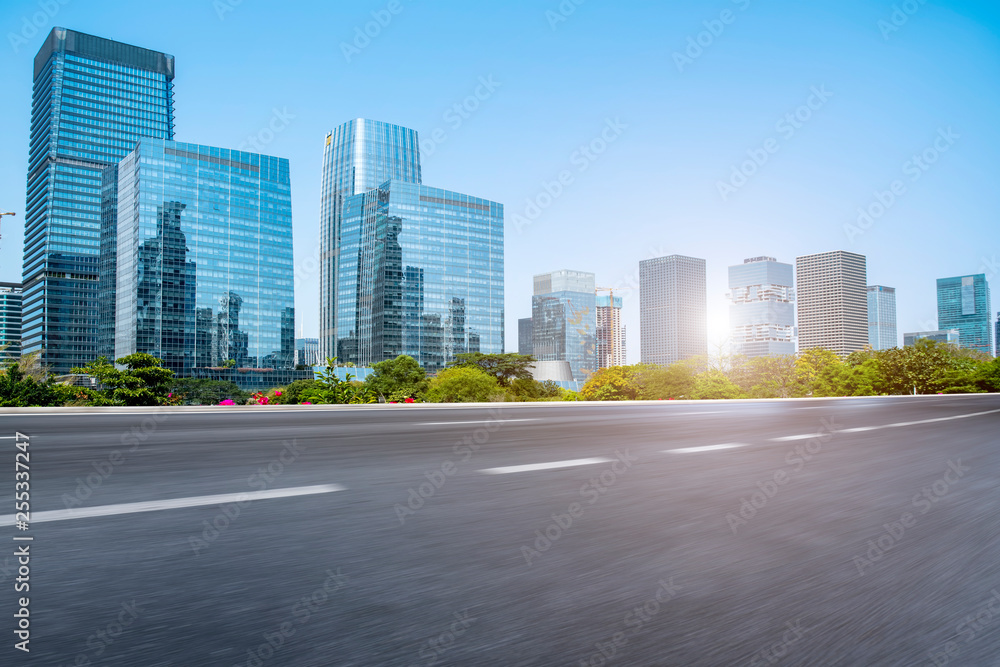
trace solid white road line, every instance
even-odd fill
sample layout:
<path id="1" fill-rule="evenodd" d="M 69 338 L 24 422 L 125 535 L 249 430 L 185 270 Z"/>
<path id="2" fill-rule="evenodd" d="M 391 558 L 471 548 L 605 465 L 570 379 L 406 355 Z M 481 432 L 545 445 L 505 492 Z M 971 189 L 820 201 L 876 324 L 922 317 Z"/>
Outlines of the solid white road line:
<path id="1" fill-rule="evenodd" d="M 742 443 L 726 443 L 728 444 L 723 444 L 684 448 L 668 450 L 663 450 L 663 453 L 695 453 L 744 447 L 746 445 Z"/>
<path id="2" fill-rule="evenodd" d="M 996 409 L 987 411 L 921 420 L 915 421 L 895 423 L 877 426 L 857 427 L 822 433 L 795 435 L 769 439 L 773 442 L 781 442 L 815 438 L 833 435 L 840 433 L 851 433 L 882 429 L 902 427 L 970 418 L 989 414 L 1000 413 L 1000 409 Z"/>
<path id="3" fill-rule="evenodd" d="M 329 493 L 346 490 L 346 487 L 336 484 L 292 488 L 288 488 L 194 497 L 100 506 L 38 512 L 32 513 L 30 523 L 87 518 L 163 510 L 194 507 L 228 503 Z M 15 515 L 0 516 L 0 526 L 10 526 L 15 524 Z"/>
<path id="4" fill-rule="evenodd" d="M 613 459 L 602 457 L 589 458 L 554 462 L 503 467 L 479 470 L 478 472 L 485 474 L 506 474 L 541 470 L 545 470 L 613 462 Z"/>
<path id="5" fill-rule="evenodd" d="M 830 434 L 816 433 L 810 434 L 803 434 L 776 438 L 772 438 L 771 441 L 778 442 L 792 441 L 805 439 L 809 439 L 821 437 Z"/>
<path id="6" fill-rule="evenodd" d="M 482 424 L 491 423 L 502 424 L 510 422 L 515 422 L 536 421 L 540 418 L 506 419 L 501 418 L 499 419 L 495 419 L 468 421 L 436 422 L 414 422 L 413 425 L 420 426 L 456 425 Z"/>
<path id="7" fill-rule="evenodd" d="M 730 411 L 696 411 L 694 412 L 688 412 L 674 413 L 667 416 L 676 416 L 697 415 L 718 414 L 722 414 Z"/>

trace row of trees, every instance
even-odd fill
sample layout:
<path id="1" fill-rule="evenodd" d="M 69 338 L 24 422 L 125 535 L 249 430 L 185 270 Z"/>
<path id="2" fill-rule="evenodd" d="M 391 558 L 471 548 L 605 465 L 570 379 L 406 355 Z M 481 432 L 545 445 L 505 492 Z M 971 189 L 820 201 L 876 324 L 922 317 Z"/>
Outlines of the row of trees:
<path id="1" fill-rule="evenodd" d="M 727 357 L 692 359 L 665 367 L 641 364 L 603 369 L 591 376 L 578 393 L 532 379 L 529 369 L 535 358 L 523 354 L 459 354 L 455 362 L 431 378 L 413 358 L 404 355 L 373 365 L 374 372 L 362 383 L 350 375 L 340 379 L 335 358 L 329 360 L 317 379 L 301 380 L 281 388 L 250 394 L 231 382 L 176 377 L 158 358 L 140 352 L 116 360 L 117 367 L 104 357 L 73 372 L 97 378 L 95 389 L 58 383 L 38 364 L 37 356 L 26 356 L 0 371 L 0 406 L 124 405 L 143 406 L 190 404 L 359 404 L 381 402 L 483 402 L 500 401 L 717 399 L 1000 392 L 1000 360 L 969 350 L 922 339 L 916 346 L 879 351 L 865 350 L 842 359 L 829 350 L 815 349 L 788 356 L 751 358 Z"/>

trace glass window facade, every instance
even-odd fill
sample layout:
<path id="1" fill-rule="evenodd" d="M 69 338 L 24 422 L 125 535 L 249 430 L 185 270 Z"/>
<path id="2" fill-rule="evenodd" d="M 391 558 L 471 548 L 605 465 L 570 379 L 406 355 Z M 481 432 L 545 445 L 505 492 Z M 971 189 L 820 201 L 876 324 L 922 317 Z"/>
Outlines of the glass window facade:
<path id="1" fill-rule="evenodd" d="M 405 181 L 390 180 L 376 189 L 344 198 L 339 229 L 335 301 L 336 353 L 340 361 L 366 366 L 404 354 L 414 358 L 431 373 L 441 369 L 463 352 L 502 353 L 504 348 L 503 233 L 503 206 L 495 202 Z"/>
<path id="2" fill-rule="evenodd" d="M 640 344 L 641 362 L 660 365 L 669 365 L 678 361 L 707 354 L 707 308 L 706 263 L 704 259 L 676 255 L 640 261 Z"/>
<path id="3" fill-rule="evenodd" d="M 794 328 L 795 320 L 793 278 L 793 265 L 779 262 L 774 257 L 756 257 L 744 260 L 744 264 L 729 266 L 729 283 L 731 342 L 733 353 L 749 357 L 786 355 L 795 354 Z"/>
<path id="4" fill-rule="evenodd" d="M 0 282 L 0 360 L 16 359 L 20 357 L 21 349 L 22 287 L 20 283 L 12 283 Z"/>
<path id="5" fill-rule="evenodd" d="M 116 313 L 114 356 L 143 351 L 158 357 L 179 376 L 216 377 L 220 369 L 229 365 L 266 378 L 266 370 L 293 370 L 295 353 L 292 231 L 289 167 L 286 159 L 219 148 L 146 138 L 118 166 Z M 271 387 L 289 379 L 275 375 Z"/>
<path id="6" fill-rule="evenodd" d="M 867 261 L 865 256 L 843 250 L 796 257 L 796 294 L 799 350 L 826 348 L 844 357 L 855 351 L 863 350 L 868 344 Z"/>
<path id="7" fill-rule="evenodd" d="M 172 138 L 174 130 L 173 99 L 174 57 L 165 54 L 61 28 L 53 29 L 35 58 L 26 201 L 23 275 L 24 293 L 23 347 L 26 352 L 43 351 L 43 360 L 57 373 L 68 373 L 71 367 L 91 361 L 97 356 L 99 306 L 110 303 L 110 295 L 99 292 L 99 277 L 104 269 L 99 265 L 104 169 L 125 157 L 142 137 Z"/>
<path id="8" fill-rule="evenodd" d="M 993 356 L 993 330 L 991 318 L 992 309 L 990 290 L 985 274 L 974 275 L 937 279 L 938 328 L 942 330 L 957 329 L 960 335 L 959 347 L 974 349 Z"/>
<path id="9" fill-rule="evenodd" d="M 626 329 L 621 320 L 621 312 L 623 304 L 623 297 L 613 297 L 610 294 L 606 296 L 598 296 L 596 300 L 597 316 L 597 329 L 596 344 L 597 364 L 598 368 L 606 368 L 625 365 L 627 357 L 626 342 Z"/>
<path id="10" fill-rule="evenodd" d="M 533 355 L 533 335 L 532 318 L 520 318 L 518 321 L 518 353 L 524 355 Z"/>
<path id="11" fill-rule="evenodd" d="M 534 355 L 538 361 L 568 361 L 574 381 L 585 381 L 597 368 L 597 313 L 595 276 L 591 273 L 565 270 L 534 276 L 534 294 L 532 300 L 532 326 Z"/>
<path id="12" fill-rule="evenodd" d="M 896 322 L 896 297 L 894 288 L 879 285 L 867 286 L 869 341 L 869 345 L 875 350 L 887 350 L 898 346 L 898 338 Z"/>

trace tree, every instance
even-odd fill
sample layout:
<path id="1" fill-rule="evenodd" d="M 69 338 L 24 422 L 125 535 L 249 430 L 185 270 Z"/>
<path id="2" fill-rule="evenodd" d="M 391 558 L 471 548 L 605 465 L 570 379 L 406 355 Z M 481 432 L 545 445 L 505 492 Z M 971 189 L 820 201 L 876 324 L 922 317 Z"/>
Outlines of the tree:
<path id="1" fill-rule="evenodd" d="M 743 392 L 752 398 L 787 398 L 793 395 L 796 389 L 796 359 L 794 355 L 782 355 L 778 356 L 762 356 L 749 359 L 744 367 L 743 376 L 744 382 L 734 380 Z"/>
<path id="2" fill-rule="evenodd" d="M 533 356 L 514 353 L 498 354 L 477 353 L 465 353 L 456 355 L 456 360 L 449 364 L 449 368 L 462 367 L 469 367 L 476 368 L 495 378 L 500 386 L 508 387 L 514 379 L 532 378 L 529 368 L 536 360 Z"/>
<path id="3" fill-rule="evenodd" d="M 294 381 L 285 387 L 280 389 L 281 395 L 275 397 L 274 402 L 280 404 L 298 404 L 305 401 L 304 395 L 316 387 L 317 380 L 313 379 L 303 379 Z"/>
<path id="4" fill-rule="evenodd" d="M 1000 357 L 994 359 L 990 362 L 981 364 L 977 369 L 975 375 L 975 381 L 977 386 L 981 391 L 994 392 L 1000 392 Z"/>
<path id="5" fill-rule="evenodd" d="M 67 397 L 64 392 L 60 392 L 51 380 L 39 381 L 24 372 L 18 363 L 14 362 L 9 364 L 0 375 L 0 407 L 46 407 L 63 405 Z"/>
<path id="6" fill-rule="evenodd" d="M 90 375 L 98 379 L 102 389 L 92 393 L 92 402 L 115 405 L 140 406 L 166 405 L 176 402 L 168 396 L 170 384 L 175 372 L 162 367 L 161 359 L 145 353 L 134 353 L 118 359 L 115 363 L 127 367 L 121 371 L 113 365 L 103 356 L 81 368 L 77 367 L 71 369 L 73 373 Z"/>
<path id="7" fill-rule="evenodd" d="M 326 359 L 326 367 L 320 371 L 314 384 L 301 392 L 300 398 L 311 403 L 326 404 L 356 404 L 371 403 L 376 400 L 375 395 L 361 383 L 352 381 L 353 377 L 349 372 L 343 381 L 336 374 L 336 357 Z"/>
<path id="8" fill-rule="evenodd" d="M 641 398 L 648 400 L 659 400 L 676 399 L 690 397 L 695 384 L 696 371 L 692 362 L 686 361 L 680 361 L 666 367 L 654 365 L 639 365 L 638 380 L 642 387 Z"/>
<path id="9" fill-rule="evenodd" d="M 428 384 L 425 371 L 414 358 L 406 355 L 399 355 L 394 359 L 375 363 L 372 367 L 374 371 L 365 381 L 365 386 L 376 394 L 383 396 L 395 401 L 417 397 L 426 391 Z"/>
<path id="10" fill-rule="evenodd" d="M 180 399 L 182 403 L 190 405 L 216 405 L 224 400 L 232 400 L 238 404 L 244 404 L 251 394 L 241 389 L 234 382 L 219 380 L 195 378 L 176 378 L 171 385 L 170 392 Z"/>
<path id="11" fill-rule="evenodd" d="M 428 401 L 440 403 L 475 402 L 488 402 L 500 393 L 500 386 L 497 378 L 475 367 L 459 366 L 444 369 L 431 379 L 426 395 Z"/>
<path id="12" fill-rule="evenodd" d="M 795 362 L 796 368 L 795 396 L 840 396 L 841 377 L 844 365 L 836 353 L 824 348 L 812 348 L 800 352 Z"/>
<path id="13" fill-rule="evenodd" d="M 592 401 L 635 400 L 641 397 L 643 389 L 641 382 L 642 366 L 616 366 L 601 369 L 592 375 L 581 388 L 580 393 L 585 400 Z"/>
<path id="14" fill-rule="evenodd" d="M 539 401 L 555 399 L 560 397 L 561 388 L 554 382 L 550 381 L 539 382 L 530 378 L 521 378 L 513 381 L 507 391 L 507 396 L 514 401 Z"/>
<path id="15" fill-rule="evenodd" d="M 745 397 L 739 387 L 730 380 L 720 369 L 710 369 L 696 376 L 691 398 L 700 399 L 735 399 Z"/>

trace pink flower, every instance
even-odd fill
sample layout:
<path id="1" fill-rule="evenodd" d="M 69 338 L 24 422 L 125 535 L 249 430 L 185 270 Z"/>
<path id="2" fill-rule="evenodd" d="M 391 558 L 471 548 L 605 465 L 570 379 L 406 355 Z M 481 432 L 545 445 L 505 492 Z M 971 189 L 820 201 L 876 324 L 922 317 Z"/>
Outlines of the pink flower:
<path id="1" fill-rule="evenodd" d="M 282 394 L 283 393 L 279 390 L 275 392 L 275 396 L 281 396 Z"/>
<path id="2" fill-rule="evenodd" d="M 234 406 L 235 404 L 233 400 L 231 399 L 225 399 L 218 404 L 221 406 Z"/>
<path id="3" fill-rule="evenodd" d="M 410 397 L 407 397 L 404 402 L 407 403 L 415 403 L 414 398 Z"/>
<path id="4" fill-rule="evenodd" d="M 303 402 L 300 404 L 307 405 L 312 405 L 312 403 L 307 401 Z"/>
<path id="5" fill-rule="evenodd" d="M 172 398 L 173 394 L 172 393 L 168 393 L 168 398 Z"/>

